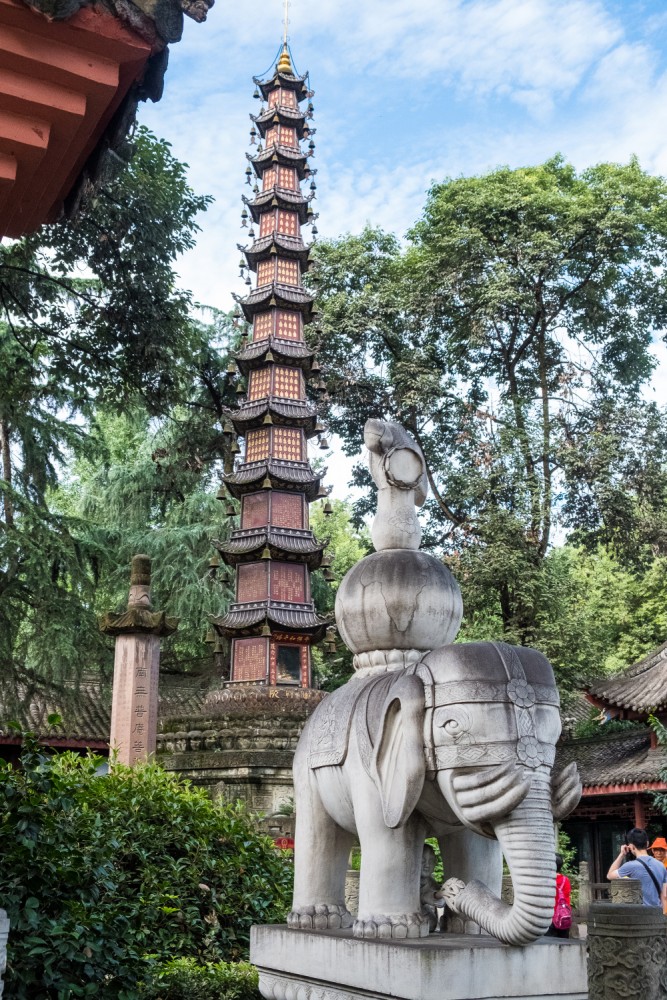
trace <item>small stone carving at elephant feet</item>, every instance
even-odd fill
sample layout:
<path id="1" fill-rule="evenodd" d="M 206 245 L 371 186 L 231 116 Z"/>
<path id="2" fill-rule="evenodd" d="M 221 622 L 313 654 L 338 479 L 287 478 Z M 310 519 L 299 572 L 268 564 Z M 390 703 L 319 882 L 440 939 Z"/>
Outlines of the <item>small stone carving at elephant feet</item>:
<path id="1" fill-rule="evenodd" d="M 354 918 L 343 904 L 319 904 L 314 906 L 307 906 L 294 909 L 288 914 L 287 923 L 290 929 L 324 930 L 331 929 L 347 929 L 353 925 Z"/>
<path id="2" fill-rule="evenodd" d="M 395 939 L 418 938 L 427 936 L 429 932 L 429 922 L 427 917 L 421 913 L 412 913 L 403 915 L 375 915 L 363 920 L 358 919 L 354 921 L 353 934 L 354 938 L 381 939 Z"/>

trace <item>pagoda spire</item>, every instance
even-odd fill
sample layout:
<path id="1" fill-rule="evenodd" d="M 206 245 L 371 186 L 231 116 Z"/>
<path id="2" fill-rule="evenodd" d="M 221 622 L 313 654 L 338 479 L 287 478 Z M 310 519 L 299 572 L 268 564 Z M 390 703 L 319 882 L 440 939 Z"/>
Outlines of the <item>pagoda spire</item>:
<path id="1" fill-rule="evenodd" d="M 265 80 L 254 78 L 257 96 L 264 99 L 258 115 L 252 115 L 251 142 L 260 140 L 254 153 L 248 155 L 247 183 L 256 177 L 252 200 L 244 197 L 242 226 L 250 226 L 251 245 L 239 245 L 251 290 L 238 301 L 238 316 L 251 325 L 250 339 L 243 338 L 234 359 L 242 378 L 248 379 L 246 392 L 239 383 L 240 404 L 227 412 L 226 430 L 243 439 L 242 457 L 233 472 L 223 476 L 228 496 L 240 502 L 240 522 L 227 541 L 214 543 L 226 565 L 236 568 L 236 594 L 227 614 L 213 620 L 218 634 L 231 639 L 230 682 L 311 687 L 310 646 L 323 638 L 331 620 L 316 614 L 311 594 L 310 573 L 330 561 L 309 527 L 308 504 L 328 493 L 322 485 L 323 471 L 315 472 L 308 461 L 307 440 L 317 437 L 323 450 L 328 447 L 315 405 L 308 400 L 306 382 L 314 379 L 316 392 L 323 388 L 314 354 L 304 339 L 304 327 L 318 315 L 314 297 L 304 286 L 302 276 L 311 269 L 310 248 L 303 242 L 302 227 L 316 220 L 311 203 L 315 195 L 314 171 L 309 164 L 313 153 L 312 103 L 306 77 L 295 73 L 286 39 L 288 4 L 286 0 L 284 41 L 272 76 Z M 300 185 L 310 179 L 310 194 L 304 195 Z M 236 506 L 228 500 L 228 510 L 235 514 Z M 299 106 L 308 99 L 306 111 Z"/>

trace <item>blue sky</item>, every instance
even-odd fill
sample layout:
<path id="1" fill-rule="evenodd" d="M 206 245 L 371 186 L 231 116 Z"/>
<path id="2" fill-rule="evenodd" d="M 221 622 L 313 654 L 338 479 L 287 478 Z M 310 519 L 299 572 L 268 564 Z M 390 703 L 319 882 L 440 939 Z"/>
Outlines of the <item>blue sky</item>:
<path id="1" fill-rule="evenodd" d="M 667 174 L 667 8 L 655 0 L 420 0 L 291 0 L 289 40 L 298 71 L 309 70 L 315 94 L 316 157 L 320 235 L 329 237 L 360 229 L 368 221 L 402 235 L 419 216 L 430 182 L 449 176 L 482 172 L 501 164 L 516 166 L 540 162 L 559 151 L 579 168 L 604 160 L 626 161 L 633 152 L 650 172 Z M 202 303 L 230 309 L 232 292 L 246 291 L 238 275 L 236 242 L 246 242 L 239 225 L 251 112 L 258 111 L 251 78 L 269 67 L 282 39 L 282 0 L 217 1 L 204 25 L 186 20 L 184 39 L 171 48 L 164 95 L 158 105 L 141 105 L 139 119 L 172 144 L 175 155 L 189 164 L 192 187 L 217 199 L 200 221 L 202 229 L 196 249 L 180 262 L 181 279 Z M 662 363 L 652 390 L 664 401 L 667 366 Z M 664 363 L 665 351 L 655 348 Z"/>

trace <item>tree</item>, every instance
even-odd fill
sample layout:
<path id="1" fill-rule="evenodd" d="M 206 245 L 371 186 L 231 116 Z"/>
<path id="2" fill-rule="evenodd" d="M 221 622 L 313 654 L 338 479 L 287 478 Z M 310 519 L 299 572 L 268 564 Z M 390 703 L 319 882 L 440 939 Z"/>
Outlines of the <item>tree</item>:
<path id="1" fill-rule="evenodd" d="M 0 657 L 10 689 L 17 678 L 32 683 L 47 675 L 72 678 L 94 650 L 95 587 L 110 565 L 127 573 L 127 547 L 116 545 L 129 493 L 138 498 L 152 475 L 156 479 L 150 500 L 143 494 L 146 535 L 157 525 L 154 516 L 170 506 L 164 497 L 178 497 L 203 463 L 231 457 L 219 425 L 225 404 L 233 401 L 233 388 L 223 372 L 225 350 L 233 334 L 229 318 L 214 314 L 212 323 L 194 319 L 191 295 L 178 289 L 174 265 L 179 255 L 194 244 L 197 214 L 205 209 L 210 199 L 195 195 L 188 185 L 184 166 L 172 157 L 168 144 L 139 129 L 134 140 L 132 158 L 103 188 L 77 221 L 46 227 L 21 241 L 0 246 L 0 371 L 4 372 L 0 401 L 0 491 L 4 516 L 0 526 Z M 86 471 L 97 496 L 73 496 L 83 483 L 72 481 L 65 492 L 58 487 L 66 468 Z M 124 470 L 142 468 L 143 482 L 119 481 L 120 452 L 129 449 Z M 111 443 L 112 414 L 122 411 L 132 417 L 113 426 L 120 439 Z M 154 456 L 139 445 L 139 434 L 154 438 Z M 107 520 L 99 514 L 100 503 L 107 503 Z M 112 487 L 119 505 L 113 509 Z"/>
<path id="2" fill-rule="evenodd" d="M 424 544 L 438 548 L 481 588 L 508 641 L 534 642 L 539 584 L 556 525 L 574 532 L 583 544 L 611 543 L 628 558 L 664 553 L 667 488 L 665 423 L 656 407 L 641 400 L 640 391 L 652 371 L 651 337 L 664 328 L 667 315 L 667 182 L 644 173 L 634 159 L 626 166 L 603 164 L 578 173 L 558 156 L 539 166 L 436 183 L 404 250 L 394 238 L 376 230 L 320 245 L 318 252 L 324 310 L 320 349 L 329 378 L 329 420 L 351 454 L 358 450 L 364 420 L 373 415 L 398 420 L 412 432 L 425 452 L 431 489 Z M 372 506 L 371 498 L 357 506 L 359 516 Z M 356 482 L 369 484 L 367 473 L 359 471 Z"/>

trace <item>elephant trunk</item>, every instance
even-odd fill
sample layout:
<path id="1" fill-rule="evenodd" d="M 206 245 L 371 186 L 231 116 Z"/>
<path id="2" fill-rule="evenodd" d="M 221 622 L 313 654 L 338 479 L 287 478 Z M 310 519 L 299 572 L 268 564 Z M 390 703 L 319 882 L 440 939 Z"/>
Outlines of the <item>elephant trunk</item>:
<path id="1" fill-rule="evenodd" d="M 555 843 L 551 799 L 550 772 L 545 768 L 534 772 L 529 792 L 521 804 L 508 816 L 495 822 L 494 829 L 509 867 L 514 891 L 514 901 L 511 906 L 502 902 L 482 883 L 475 881 L 469 882 L 456 898 L 456 910 L 477 923 L 486 931 L 504 943 L 511 945 L 523 945 L 531 942 L 544 934 L 551 924 L 555 897 Z"/>

